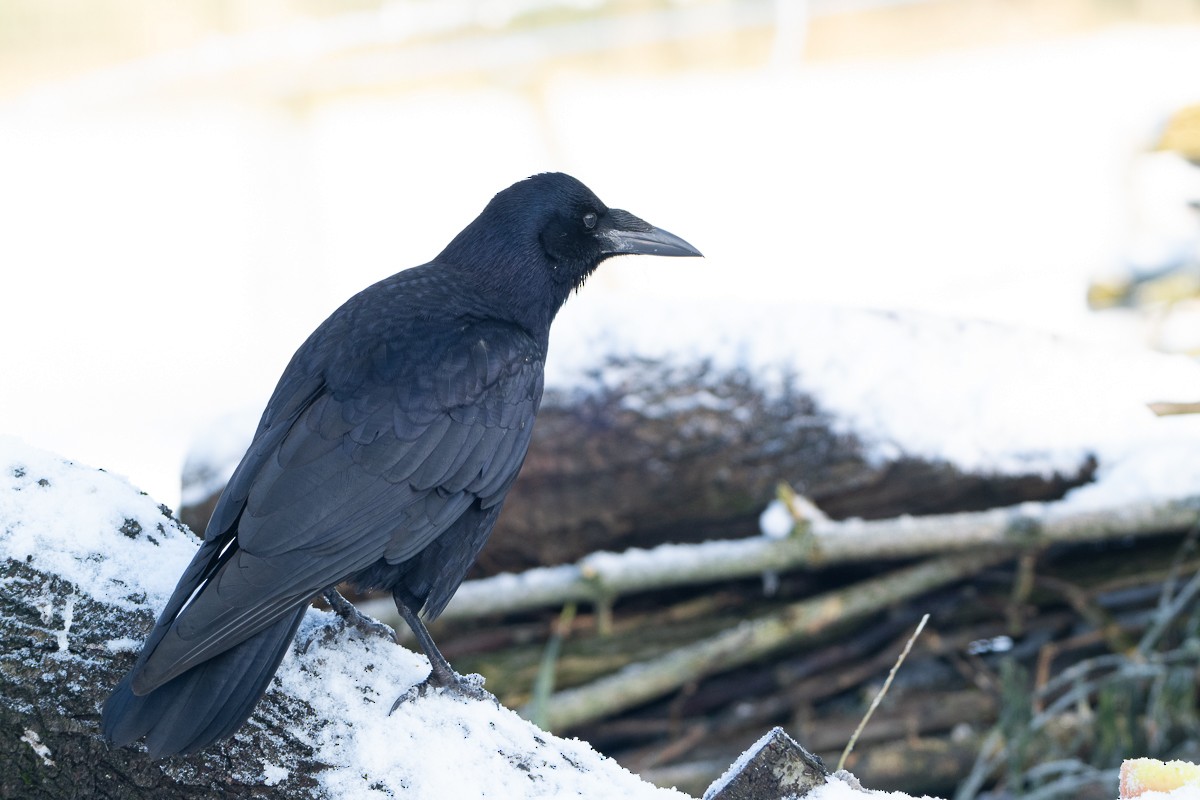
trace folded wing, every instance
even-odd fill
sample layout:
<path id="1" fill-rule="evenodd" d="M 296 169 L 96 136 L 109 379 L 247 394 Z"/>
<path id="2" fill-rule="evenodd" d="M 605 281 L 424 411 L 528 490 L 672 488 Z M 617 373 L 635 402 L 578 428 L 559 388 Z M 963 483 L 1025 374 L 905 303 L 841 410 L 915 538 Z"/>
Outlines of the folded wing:
<path id="1" fill-rule="evenodd" d="M 466 547 L 482 543 L 495 519 L 495 510 L 515 478 L 526 454 L 542 389 L 541 348 L 519 329 L 496 323 L 478 323 L 426 344 L 427 364 L 409 362 L 403 350 L 385 342 L 362 354 L 356 369 L 343 363 L 300 381 L 286 373 L 251 446 L 219 502 L 202 547 L 186 572 L 149 640 L 131 680 L 133 692 L 141 696 L 272 625 L 323 590 L 380 562 L 403 565 L 448 531 Z M 449 586 L 434 587 L 439 597 L 448 599 L 461 575 Z M 337 375 L 354 375 L 353 386 L 339 385 Z M 441 541 L 438 551 L 453 550 L 457 542 Z M 286 409 L 288 418 L 272 418 L 272 409 Z M 278 397 L 288 386 L 295 396 Z"/>

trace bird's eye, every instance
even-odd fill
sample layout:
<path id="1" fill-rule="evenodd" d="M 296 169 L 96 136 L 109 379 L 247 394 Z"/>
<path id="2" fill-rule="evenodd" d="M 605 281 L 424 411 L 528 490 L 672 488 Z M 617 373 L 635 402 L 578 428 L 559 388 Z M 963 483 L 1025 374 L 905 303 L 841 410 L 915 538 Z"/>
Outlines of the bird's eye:
<path id="1" fill-rule="evenodd" d="M 590 230 L 594 228 L 597 222 L 597 214 L 593 212 L 588 212 L 583 216 L 582 220 L 585 227 Z"/>

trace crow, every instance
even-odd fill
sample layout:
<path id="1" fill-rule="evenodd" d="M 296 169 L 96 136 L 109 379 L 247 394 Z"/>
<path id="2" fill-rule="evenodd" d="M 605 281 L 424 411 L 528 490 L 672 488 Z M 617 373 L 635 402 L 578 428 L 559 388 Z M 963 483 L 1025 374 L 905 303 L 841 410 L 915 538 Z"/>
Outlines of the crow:
<path id="1" fill-rule="evenodd" d="M 559 172 L 528 177 L 497 194 L 434 260 L 383 279 L 349 299 L 308 337 L 286 367 L 264 411 L 252 441 L 216 505 L 198 552 L 189 564 L 131 669 L 104 704 L 101 727 L 106 740 L 119 747 L 143 738 L 152 757 L 194 752 L 231 735 L 248 719 L 283 658 L 311 601 L 346 581 L 360 590 L 388 590 L 431 664 L 428 686 L 471 694 L 470 680 L 456 674 L 438 651 L 419 615 L 431 621 L 444 609 L 486 541 L 526 455 L 541 398 L 550 327 L 558 310 L 605 258 L 621 254 L 702 255 L 686 241 L 620 209 L 608 208 L 582 182 Z"/>

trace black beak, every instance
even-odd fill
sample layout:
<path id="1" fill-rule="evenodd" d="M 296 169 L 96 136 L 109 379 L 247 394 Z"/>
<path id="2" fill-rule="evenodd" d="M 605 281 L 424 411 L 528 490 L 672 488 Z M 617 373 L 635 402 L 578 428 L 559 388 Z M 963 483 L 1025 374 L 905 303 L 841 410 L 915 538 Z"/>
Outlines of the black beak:
<path id="1" fill-rule="evenodd" d="M 628 212 L 618 209 L 609 209 L 601 228 L 597 233 L 602 245 L 603 255 L 640 254 L 666 256 L 703 256 L 697 249 L 681 238 L 664 230 L 657 228 Z"/>

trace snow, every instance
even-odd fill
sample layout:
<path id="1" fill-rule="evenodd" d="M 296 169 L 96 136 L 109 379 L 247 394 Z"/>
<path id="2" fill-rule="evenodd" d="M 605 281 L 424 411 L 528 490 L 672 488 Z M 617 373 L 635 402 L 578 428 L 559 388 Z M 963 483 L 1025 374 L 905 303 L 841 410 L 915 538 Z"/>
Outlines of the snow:
<path id="1" fill-rule="evenodd" d="M 487 702 L 464 702 L 435 693 L 401 705 L 393 715 L 387 713 L 395 699 L 428 675 L 428 660 L 386 639 L 368 639 L 341 630 L 340 621 L 330 613 L 311 609 L 278 673 L 275 685 L 313 708 L 312 722 L 293 732 L 314 746 L 314 761 L 331 766 L 316 777 L 330 798 L 354 800 L 400 796 L 417 800 L 453 797 L 605 797 L 639 800 L 683 800 L 684 794 L 651 786 L 580 741 L 560 739 L 542 731 L 509 710 Z M 14 559 L 69 580 L 72 586 L 62 609 L 47 600 L 42 611 L 46 625 L 61 618 L 57 657 L 71 657 L 70 632 L 82 622 L 71 615 L 77 596 L 86 596 L 127 609 L 161 609 L 199 542 L 165 517 L 156 502 L 123 479 L 6 438 L 0 438 L 0 559 Z M 285 766 L 264 762 L 260 780 L 267 786 L 286 784 L 291 774 Z M 52 763 L 50 751 L 31 730 L 23 738 L 46 764 Z M 141 644 L 124 638 L 108 640 L 105 649 L 112 654 Z"/>
<path id="2" fill-rule="evenodd" d="M 1177 266 L 1200 258 L 1200 228 L 1197 224 L 1195 209 L 1188 204 L 1200 199 L 1200 172 L 1179 155 L 1171 152 L 1150 152 L 1138 157 L 1131 172 L 1130 192 L 1134 202 L 1133 229 L 1125 249 L 1124 267 L 1136 276 L 1146 276 L 1161 272 L 1166 267 Z"/>
<path id="3" fill-rule="evenodd" d="M 1157 420 L 1153 430 L 1146 426 L 1130 431 L 1130 439 L 1123 443 L 1115 443 L 1105 451 L 1099 481 L 1073 490 L 1059 507 L 1064 511 L 1083 510 L 1096 510 L 1138 500 L 1150 500 L 1188 497 L 1200 494 L 1200 465 L 1195 457 L 1197 442 L 1197 419 L 1180 417 Z M 1133 438 L 1139 433 L 1143 434 L 1141 439 Z"/>
<path id="4" fill-rule="evenodd" d="M 804 800 L 864 800 L 868 797 L 878 800 L 932 800 L 927 795 L 920 798 L 900 792 L 866 791 L 836 776 L 830 776 L 825 784 L 806 795 Z"/>
<path id="5" fill-rule="evenodd" d="M 307 700 L 324 724 L 302 734 L 319 750 L 319 760 L 336 766 L 320 775 L 320 782 L 332 797 L 364 798 L 400 796 L 418 798 L 473 797 L 584 797 L 685 798 L 683 794 L 650 786 L 580 741 L 554 738 L 512 712 L 486 702 L 467 702 L 435 693 L 402 703 L 391 716 L 387 712 L 395 700 L 428 673 L 428 661 L 383 639 L 322 640 L 322 630 L 335 619 L 329 612 L 310 612 L 296 641 L 312 643 L 304 656 L 290 655 L 280 670 L 280 683 L 288 693 Z"/>
<path id="6" fill-rule="evenodd" d="M 127 481 L 100 470 L 79 465 L 23 443 L 12 437 L 0 437 L 0 554 L 34 564 L 37 568 L 60 576 L 74 584 L 78 592 L 121 608 L 132 609 L 145 604 L 158 609 L 165 605 L 180 573 L 195 551 L 198 541 L 166 517 L 156 501 L 130 486 Z M 57 633 L 59 652 L 68 652 L 73 600 L 68 598 L 62 611 L 63 629 Z M 154 568 L 148 568 L 146 543 L 155 548 Z M 47 606 L 42 615 L 52 620 L 57 609 Z M 123 647 L 125 643 L 116 641 L 109 648 Z"/>
<path id="7" fill-rule="evenodd" d="M 782 539 L 790 535 L 795 527 L 795 521 L 787 507 L 781 500 L 773 500 L 759 517 L 759 526 L 762 533 L 765 537 Z"/>
<path id="8" fill-rule="evenodd" d="M 51 757 L 51 752 L 47 746 L 41 742 L 40 737 L 35 731 L 26 729 L 21 737 L 21 741 L 27 743 L 34 752 L 41 760 L 45 766 L 51 767 L 56 764 Z"/>
<path id="9" fill-rule="evenodd" d="M 268 763 L 264 763 L 262 781 L 265 786 L 274 786 L 286 780 L 290 773 L 286 768 L 276 765 Z"/>

